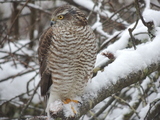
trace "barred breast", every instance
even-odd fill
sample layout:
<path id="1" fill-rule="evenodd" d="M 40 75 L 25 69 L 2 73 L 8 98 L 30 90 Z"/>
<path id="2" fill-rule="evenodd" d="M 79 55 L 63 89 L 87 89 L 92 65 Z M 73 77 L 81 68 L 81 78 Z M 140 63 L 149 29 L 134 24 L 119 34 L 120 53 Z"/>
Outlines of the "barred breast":
<path id="1" fill-rule="evenodd" d="M 54 26 L 52 27 L 53 33 L 52 38 L 48 53 L 47 63 L 47 67 L 51 74 L 51 77 L 53 84 L 50 89 L 51 94 L 53 92 L 59 95 L 60 99 L 71 98 L 76 96 L 82 94 L 84 88 L 88 80 L 91 76 L 92 70 L 93 69 L 96 57 L 96 47 L 95 36 L 89 26 L 81 26 L 64 27 L 66 26 L 58 27 Z"/>

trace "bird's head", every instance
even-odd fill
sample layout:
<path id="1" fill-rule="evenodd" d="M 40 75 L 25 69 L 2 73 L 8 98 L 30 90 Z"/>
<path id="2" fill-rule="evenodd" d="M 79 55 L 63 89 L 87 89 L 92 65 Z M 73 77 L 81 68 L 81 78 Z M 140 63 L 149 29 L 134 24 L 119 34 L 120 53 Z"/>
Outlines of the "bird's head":
<path id="1" fill-rule="evenodd" d="M 82 12 L 77 8 L 73 6 L 69 5 L 65 5 L 63 6 L 62 6 L 58 8 L 53 12 L 51 20 L 51 26 L 55 24 L 64 25 L 68 23 L 69 22 L 74 25 L 84 26 L 87 25 L 87 20 L 84 13 Z"/>

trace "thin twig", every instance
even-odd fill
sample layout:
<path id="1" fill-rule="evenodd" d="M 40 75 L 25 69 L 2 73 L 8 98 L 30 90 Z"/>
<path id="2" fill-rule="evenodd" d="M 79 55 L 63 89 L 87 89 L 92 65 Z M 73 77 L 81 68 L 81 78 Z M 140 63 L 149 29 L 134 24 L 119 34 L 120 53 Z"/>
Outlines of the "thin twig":
<path id="1" fill-rule="evenodd" d="M 135 39 L 132 33 L 136 27 L 138 23 L 139 20 L 136 20 L 136 22 L 133 28 L 129 28 L 128 30 L 131 37 L 131 40 L 134 48 L 136 51 Z"/>
<path id="2" fill-rule="evenodd" d="M 92 10 L 90 12 L 88 16 L 88 20 L 89 20 L 91 16 L 94 11 L 95 8 L 97 4 L 97 0 L 94 5 Z"/>
<path id="3" fill-rule="evenodd" d="M 37 69 L 39 69 L 37 68 L 35 69 L 34 69 L 23 72 L 18 73 L 14 75 L 12 75 L 6 78 L 0 80 L 0 82 L 3 82 L 9 79 L 14 79 L 15 77 L 24 75 L 24 74 L 32 72 L 36 70 Z"/>
<path id="4" fill-rule="evenodd" d="M 36 72 L 35 76 L 34 76 L 29 80 L 28 81 L 26 86 L 27 90 L 27 93 L 29 97 L 30 95 L 29 92 L 30 94 L 29 89 L 29 85 L 31 81 L 35 79 L 35 77 L 40 73 Z"/>
<path id="5" fill-rule="evenodd" d="M 159 99 L 157 99 L 150 103 L 149 108 L 145 117 L 144 120 L 147 120 L 147 116 L 148 117 L 153 106 L 155 106 L 155 104 L 158 104 L 156 103 L 160 101 L 160 97 Z"/>
<path id="6" fill-rule="evenodd" d="M 107 103 L 96 113 L 88 120 L 95 120 L 95 117 L 97 117 L 104 112 L 104 109 L 105 111 L 110 104 L 111 106 L 111 103 L 116 99 L 113 97 L 111 97 Z"/>
<path id="7" fill-rule="evenodd" d="M 146 23 L 140 11 L 139 3 L 138 0 L 135 0 L 135 6 L 137 13 L 139 16 L 141 20 L 145 27 L 146 26 L 148 28 L 148 32 L 151 39 L 153 39 L 155 36 L 154 32 L 155 34 L 155 27 L 153 21 L 147 22 Z"/>
<path id="8" fill-rule="evenodd" d="M 95 67 L 93 71 L 93 75 L 92 78 L 96 76 L 98 72 L 99 71 L 103 71 L 106 66 L 114 61 L 114 59 L 111 59 L 107 60 L 101 64 Z"/>
<path id="9" fill-rule="evenodd" d="M 28 101 L 24 108 L 22 110 L 20 114 L 19 119 L 21 119 L 23 115 L 25 110 L 27 109 L 33 98 L 36 93 L 38 88 L 39 88 L 40 83 L 40 81 L 34 90 L 33 93 L 31 97 Z"/>
<path id="10" fill-rule="evenodd" d="M 118 33 L 111 38 L 108 39 L 103 42 L 97 52 L 98 53 L 106 47 L 110 42 L 115 40 L 115 38 L 116 40 L 120 33 L 121 35 L 121 32 L 120 32 Z"/>
<path id="11" fill-rule="evenodd" d="M 138 0 L 135 0 L 135 5 L 136 11 L 140 18 L 143 24 L 147 27 L 145 20 L 144 20 L 142 15 L 140 11 L 139 2 Z"/>
<path id="12" fill-rule="evenodd" d="M 17 68 L 17 64 L 16 63 L 14 58 L 13 60 L 13 54 L 11 54 L 11 57 L 14 64 L 15 68 Z M 8 40 L 8 44 L 10 53 L 12 53 L 11 46 L 10 47 L 10 42 Z"/>
<path id="13" fill-rule="evenodd" d="M 15 18 L 14 19 L 6 35 L 0 44 L 2 44 L 2 46 L 5 41 L 5 39 L 7 39 L 9 34 L 10 34 L 13 26 L 18 17 L 21 13 L 24 8 L 28 3 L 30 0 L 27 0 L 25 4 L 23 6 L 19 11 Z"/>
<path id="14" fill-rule="evenodd" d="M 139 119 L 140 119 L 140 117 L 135 109 L 126 102 L 126 101 L 119 97 L 113 94 L 112 96 L 116 99 L 125 104 L 136 114 Z"/>
<path id="15" fill-rule="evenodd" d="M 2 106 L 7 103 L 10 102 L 15 99 L 20 97 L 21 96 L 26 95 L 24 94 L 28 94 L 26 92 L 24 93 L 23 93 L 12 98 L 11 99 L 4 102 L 0 105 L 1 106 Z M 33 90 L 34 89 L 28 91 L 28 92 L 32 92 Z"/>
<path id="16" fill-rule="evenodd" d="M 102 23 L 102 25 L 106 24 L 108 21 L 112 19 L 115 15 L 119 13 L 123 10 L 127 8 L 132 6 L 134 4 L 132 3 L 128 5 L 123 7 L 115 12 L 113 13 L 115 14 L 111 15 L 112 16 L 108 18 L 110 19 L 108 19 Z"/>
<path id="17" fill-rule="evenodd" d="M 41 7 L 31 3 L 27 3 L 26 5 L 27 7 L 35 9 L 45 13 L 49 15 L 53 14 L 50 12 L 51 11 L 45 10 Z M 24 3 L 20 3 L 20 5 L 24 5 Z"/>

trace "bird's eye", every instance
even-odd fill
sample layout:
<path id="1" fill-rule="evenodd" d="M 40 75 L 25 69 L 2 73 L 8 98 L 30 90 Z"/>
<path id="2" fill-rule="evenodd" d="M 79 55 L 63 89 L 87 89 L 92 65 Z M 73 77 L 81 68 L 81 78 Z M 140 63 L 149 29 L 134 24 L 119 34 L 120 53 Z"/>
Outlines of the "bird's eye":
<path id="1" fill-rule="evenodd" d="M 59 15 L 58 17 L 57 15 L 58 19 L 63 19 L 65 17 L 63 15 Z"/>

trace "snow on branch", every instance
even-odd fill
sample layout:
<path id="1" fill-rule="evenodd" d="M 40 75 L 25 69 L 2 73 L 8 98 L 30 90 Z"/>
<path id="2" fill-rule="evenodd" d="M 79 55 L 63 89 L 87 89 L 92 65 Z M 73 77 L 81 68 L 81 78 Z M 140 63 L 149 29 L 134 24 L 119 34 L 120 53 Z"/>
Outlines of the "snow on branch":
<path id="1" fill-rule="evenodd" d="M 160 51 L 157 51 L 160 45 L 160 34 L 159 36 L 157 32 L 157 35 L 153 40 L 152 42 L 149 42 L 143 45 L 137 46 L 137 50 L 130 49 L 126 50 L 121 50 L 117 51 L 116 58 L 113 62 L 106 67 L 103 72 L 98 72 L 97 76 L 95 77 L 89 82 L 84 94 L 81 97 L 81 103 L 78 108 L 78 113 L 76 117 L 74 118 L 67 118 L 67 120 L 71 120 L 80 118 L 81 116 L 85 114 L 96 105 L 108 97 L 113 95 L 117 93 L 124 88 L 130 85 L 141 81 L 144 79 L 150 74 L 155 71 L 160 70 Z M 61 111 L 54 117 L 59 118 L 66 119 L 65 117 L 65 113 Z M 155 51 L 154 53 L 151 51 Z"/>

